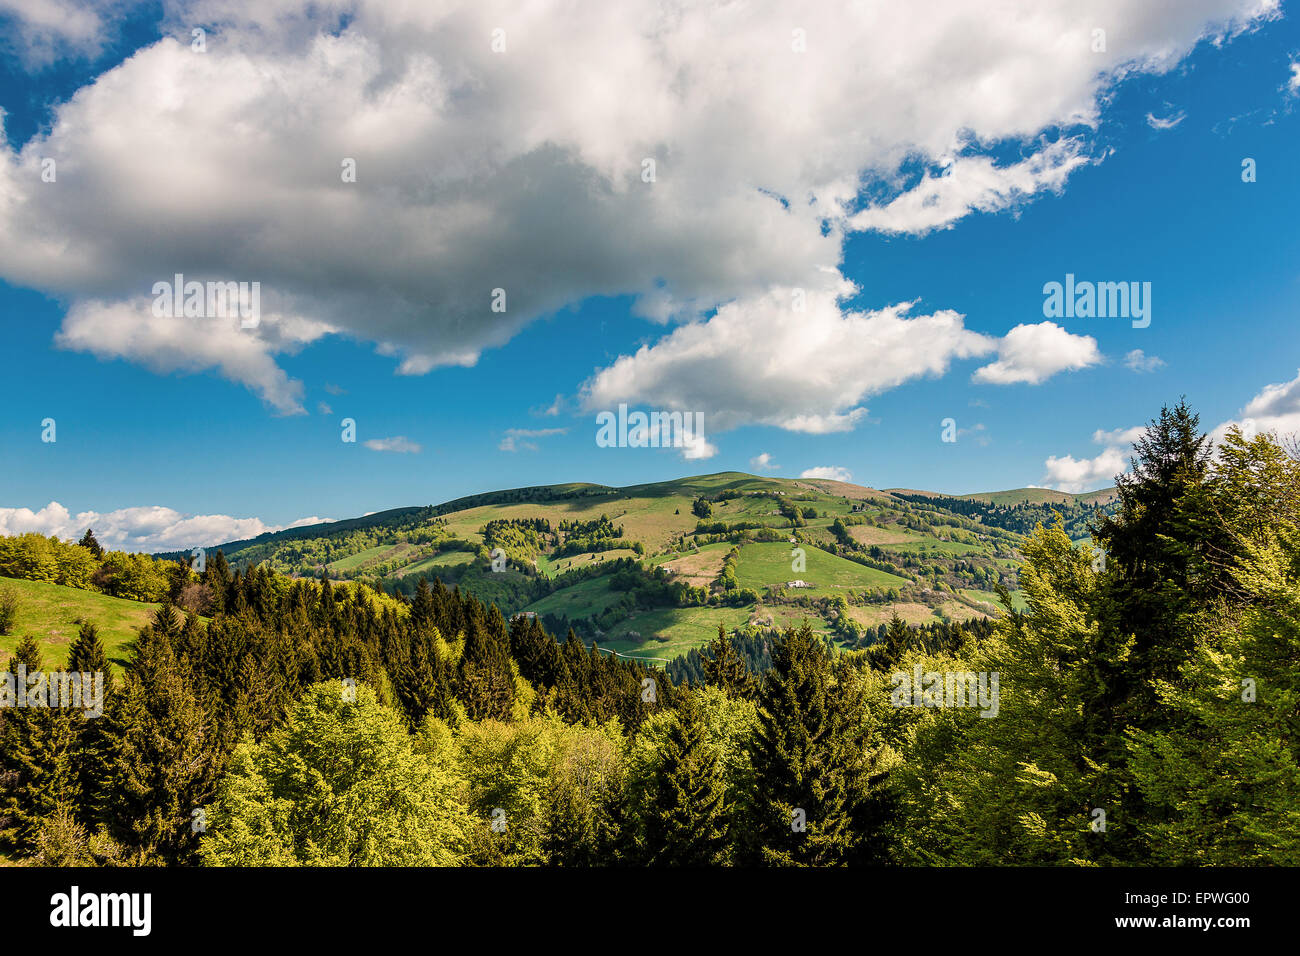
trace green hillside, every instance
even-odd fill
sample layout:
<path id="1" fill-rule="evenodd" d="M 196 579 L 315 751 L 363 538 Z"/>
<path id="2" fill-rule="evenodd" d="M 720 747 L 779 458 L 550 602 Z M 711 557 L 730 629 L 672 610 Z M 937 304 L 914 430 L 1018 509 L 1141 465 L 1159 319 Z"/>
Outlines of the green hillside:
<path id="1" fill-rule="evenodd" d="M 236 568 L 262 563 L 289 575 L 354 580 L 410 595 L 421 577 L 436 578 L 513 613 L 534 612 L 554 632 L 575 628 L 581 637 L 626 654 L 671 657 L 704 643 L 717 629 L 786 624 L 806 619 L 818 630 L 857 640 L 836 627 L 840 597 L 851 607 L 848 616 L 868 638 L 896 611 L 914 623 L 1000 614 L 988 598 L 999 583 L 1016 592 L 1020 540 L 1039 522 L 1065 521 L 1072 538 L 1086 539 L 1088 523 L 1107 508 L 1113 489 L 1080 496 L 1036 488 L 953 497 L 904 489 L 881 490 L 829 480 L 797 480 L 724 472 L 616 488 L 587 482 L 519 488 L 470 495 L 439 505 L 396 509 L 348 521 L 302 528 L 219 546 Z M 804 570 L 795 571 L 795 547 L 803 549 Z M 797 579 L 808 587 L 786 587 Z"/>
<path id="2" fill-rule="evenodd" d="M 66 658 L 69 646 L 76 636 L 81 620 L 88 619 L 97 625 L 110 661 L 120 668 L 127 656 L 124 646 L 135 638 L 138 629 L 149 621 L 158 605 L 111 597 L 97 592 L 48 583 L 0 577 L 0 587 L 13 589 L 19 595 L 20 607 L 18 619 L 10 634 L 0 637 L 0 661 L 7 662 L 21 637 L 28 635 L 36 637 L 48 666 L 61 667 Z"/>

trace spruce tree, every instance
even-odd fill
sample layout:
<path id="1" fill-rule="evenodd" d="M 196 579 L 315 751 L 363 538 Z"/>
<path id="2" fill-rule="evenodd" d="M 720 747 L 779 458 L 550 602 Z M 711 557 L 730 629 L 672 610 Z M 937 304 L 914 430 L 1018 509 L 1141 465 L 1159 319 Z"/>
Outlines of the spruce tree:
<path id="1" fill-rule="evenodd" d="M 187 670 L 177 663 L 169 642 L 147 625 L 142 631 L 121 689 L 103 720 L 108 756 L 97 801 L 109 832 L 139 862 L 182 862 L 192 857 L 196 843 L 191 827 L 194 812 L 209 799 L 222 763 L 213 721 L 187 679 Z"/>
<path id="2" fill-rule="evenodd" d="M 705 647 L 705 653 L 701 655 L 706 684 L 721 688 L 728 696 L 751 699 L 756 691 L 756 682 L 749 672 L 746 664 L 726 634 L 724 626 L 719 623 L 717 637 Z"/>
<path id="3" fill-rule="evenodd" d="M 773 644 L 771 668 L 767 671 L 758 701 L 758 727 L 750 746 L 757 791 L 749 833 L 758 844 L 749 851 L 770 865 L 821 865 L 843 863 L 853 851 L 852 816 L 859 801 L 865 798 L 865 782 L 859 774 L 866 743 L 860 738 L 860 716 L 850 713 L 836 698 L 828 650 L 807 624 L 789 631 Z"/>
<path id="4" fill-rule="evenodd" d="M 480 609 L 476 608 L 472 614 L 465 636 L 465 646 L 460 665 L 459 683 L 460 697 L 471 720 L 507 720 L 511 715 L 515 696 L 514 678 L 507 635 L 499 612 L 493 607 L 494 615 L 485 621 Z"/>
<path id="5" fill-rule="evenodd" d="M 0 678 L 12 682 L 17 694 L 25 698 L 26 706 L 18 707 L 14 700 L 0 711 L 0 842 L 18 852 L 32 852 L 43 823 L 62 809 L 75 808 L 81 798 L 73 758 L 81 714 L 73 709 L 50 705 L 50 699 L 40 688 L 50 675 L 43 674 L 43 661 L 35 639 L 27 635 L 22 639 L 9 663 L 8 674 L 0 674 Z M 21 679 L 27 686 L 18 687 Z"/>
<path id="6" fill-rule="evenodd" d="M 70 647 L 66 669 L 73 673 L 102 673 L 105 697 L 112 692 L 114 684 L 110 665 L 96 625 L 88 621 L 83 621 L 80 626 L 77 637 Z"/>
<path id="7" fill-rule="evenodd" d="M 88 528 L 83 536 L 77 544 L 89 550 L 96 560 L 101 560 L 104 554 L 104 550 L 95 537 L 92 529 Z"/>
<path id="8" fill-rule="evenodd" d="M 643 826 L 646 862 L 651 865 L 709 866 L 723 862 L 727 841 L 729 809 L 719 769 L 719 756 L 705 739 L 705 728 L 694 694 L 686 693 L 679 702 L 675 719 L 662 747 L 659 763 L 647 799 Z"/>

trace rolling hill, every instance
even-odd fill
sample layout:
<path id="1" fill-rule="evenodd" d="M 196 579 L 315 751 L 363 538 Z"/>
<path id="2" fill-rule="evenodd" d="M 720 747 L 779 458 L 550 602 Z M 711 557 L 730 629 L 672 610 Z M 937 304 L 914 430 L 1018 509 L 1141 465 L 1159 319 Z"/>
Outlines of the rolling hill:
<path id="1" fill-rule="evenodd" d="M 124 664 L 128 656 L 125 645 L 134 639 L 139 628 L 149 622 L 158 605 L 113 597 L 92 591 L 50 583 L 0 577 L 0 586 L 17 592 L 22 610 L 9 635 L 0 636 L 0 661 L 7 663 L 21 636 L 30 635 L 37 638 L 48 668 L 61 668 L 65 663 L 69 647 L 76 637 L 82 619 L 97 624 L 107 656 L 116 671 Z"/>
<path id="2" fill-rule="evenodd" d="M 883 490 L 828 480 L 786 479 L 725 472 L 623 487 L 581 483 L 515 488 L 467 496 L 438 505 L 394 509 L 358 518 L 265 534 L 253 539 L 215 545 L 236 568 L 264 562 L 286 574 L 361 581 L 391 592 L 412 593 L 420 578 L 437 578 L 499 605 L 505 613 L 531 613 L 560 634 L 572 626 L 583 638 L 624 654 L 652 659 L 670 658 L 710 640 L 718 627 L 777 626 L 808 620 L 819 630 L 848 644 L 869 636 L 896 611 L 913 623 L 996 615 L 993 591 L 1000 584 L 1015 592 L 1020 543 L 1037 522 L 1061 518 L 1074 538 L 1085 537 L 1089 521 L 1113 508 L 1113 488 L 1078 496 L 1038 488 L 952 496 L 906 489 Z"/>

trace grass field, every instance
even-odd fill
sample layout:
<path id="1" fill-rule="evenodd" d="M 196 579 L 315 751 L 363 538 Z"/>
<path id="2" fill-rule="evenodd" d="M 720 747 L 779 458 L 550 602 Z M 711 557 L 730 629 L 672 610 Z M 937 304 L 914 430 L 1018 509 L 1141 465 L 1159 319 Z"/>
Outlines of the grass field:
<path id="1" fill-rule="evenodd" d="M 416 550 L 414 546 L 406 543 L 401 543 L 393 545 L 382 545 L 367 549 L 331 563 L 327 567 L 333 571 L 346 572 L 359 569 L 370 563 L 379 563 L 401 557 Z"/>
<path id="2" fill-rule="evenodd" d="M 972 589 L 962 589 L 961 593 L 974 600 L 990 603 L 1001 613 L 1002 609 L 998 598 L 995 592 Z M 1027 605 L 1021 592 L 1017 590 L 1010 592 L 1013 609 L 1019 611 L 1027 610 Z"/>
<path id="3" fill-rule="evenodd" d="M 897 587 L 909 583 L 906 578 L 870 568 L 815 548 L 805 547 L 806 569 L 798 572 L 792 570 L 791 545 L 780 543 L 753 543 L 742 546 L 737 567 L 737 579 L 740 586 L 762 590 L 768 586 L 796 579 L 806 581 L 811 586 L 793 593 L 813 596 L 829 594 L 840 590 L 876 587 Z"/>
<path id="4" fill-rule="evenodd" d="M 126 653 L 124 646 L 135 638 L 139 628 L 148 623 L 158 605 L 115 598 L 98 593 L 42 582 L 0 578 L 0 587 L 12 588 L 19 594 L 20 606 L 18 619 L 10 634 L 0 638 L 0 660 L 6 665 L 20 638 L 29 634 L 37 638 L 47 667 L 63 667 L 69 646 L 76 636 L 80 620 L 89 620 L 97 625 L 109 659 L 117 668 L 125 663 Z"/>
<path id="5" fill-rule="evenodd" d="M 394 575 L 402 577 L 424 573 L 429 573 L 441 569 L 460 566 L 471 563 L 474 559 L 474 553 L 467 551 L 448 551 L 422 559 L 399 569 Z"/>
<path id="6" fill-rule="evenodd" d="M 602 552 L 586 552 L 554 560 L 544 555 L 538 557 L 537 564 L 539 571 L 549 578 L 596 563 L 608 562 L 624 558 L 637 558 L 636 552 L 629 548 L 618 548 Z"/>
<path id="7" fill-rule="evenodd" d="M 583 581 L 547 596 L 527 606 L 525 610 L 536 612 L 540 615 L 549 613 L 565 615 L 570 618 L 588 617 L 602 613 L 620 600 L 624 595 L 609 589 L 609 578 L 605 576 Z"/>
<path id="8" fill-rule="evenodd" d="M 609 630 L 597 643 L 622 653 L 640 657 L 674 658 L 706 644 L 717 636 L 717 628 L 720 623 L 729 630 L 747 623 L 751 616 L 749 610 L 734 608 L 696 607 L 692 608 L 666 608 L 640 612 Z"/>

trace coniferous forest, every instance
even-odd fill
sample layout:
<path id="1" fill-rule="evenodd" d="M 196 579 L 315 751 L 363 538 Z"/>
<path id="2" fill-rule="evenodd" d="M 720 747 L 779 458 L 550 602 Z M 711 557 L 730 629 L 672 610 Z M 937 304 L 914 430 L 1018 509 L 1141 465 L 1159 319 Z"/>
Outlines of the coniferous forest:
<path id="1" fill-rule="evenodd" d="M 1300 865 L 1300 463 L 1294 443 L 1233 430 L 1216 447 L 1183 403 L 1162 410 L 1135 445 L 1132 473 L 1119 477 L 1117 506 L 1089 529 L 1097 551 L 1071 541 L 1060 515 L 1038 524 L 1023 546 L 1020 611 L 1006 603 L 996 619 L 913 628 L 897 617 L 862 641 L 840 647 L 806 625 L 727 634 L 663 670 L 546 629 L 535 615 L 512 615 L 440 581 L 421 580 L 409 597 L 350 582 L 288 577 L 258 564 L 235 570 L 214 554 L 200 576 L 185 563 L 148 559 L 134 572 L 161 600 L 114 667 L 94 619 L 86 618 L 62 657 L 24 635 L 7 665 L 5 694 L 36 672 L 105 673 L 102 717 L 59 706 L 0 707 L 0 845 L 11 862 L 41 866 L 619 866 Z M 5 539 L 6 574 L 61 567 L 85 588 L 121 563 L 89 534 L 55 554 L 22 539 Z"/>

